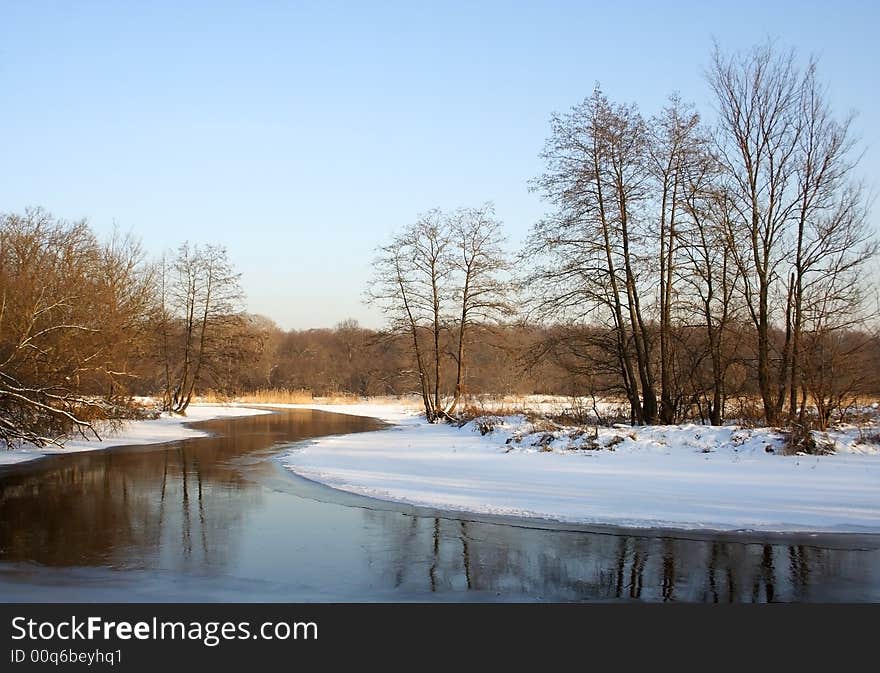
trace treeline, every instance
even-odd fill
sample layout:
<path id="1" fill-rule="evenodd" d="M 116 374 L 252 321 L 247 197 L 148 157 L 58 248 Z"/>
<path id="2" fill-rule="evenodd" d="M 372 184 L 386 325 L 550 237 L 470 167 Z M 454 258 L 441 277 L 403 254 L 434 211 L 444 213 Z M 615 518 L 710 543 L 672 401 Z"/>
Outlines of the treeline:
<path id="1" fill-rule="evenodd" d="M 860 153 L 849 119 L 834 116 L 812 61 L 800 68 L 794 54 L 763 45 L 741 54 L 714 53 L 707 77 L 718 113 L 707 121 L 676 95 L 653 117 L 607 98 L 600 88 L 566 113 L 554 115 L 543 153 L 544 171 L 531 184 L 550 207 L 517 255 L 512 255 L 492 206 L 426 211 L 378 248 L 365 298 L 388 317 L 384 330 L 368 330 L 349 320 L 332 329 L 284 332 L 266 318 L 245 314 L 238 276 L 223 247 L 185 244 L 160 260 L 147 259 L 136 240 L 117 234 L 102 242 L 84 221 L 66 222 L 39 210 L 0 216 L 0 441 L 58 442 L 72 431 L 93 432 L 92 420 L 137 414 L 131 395 L 156 395 L 168 411 L 182 413 L 198 393 L 234 395 L 265 388 L 305 389 L 317 394 L 419 394 L 429 421 L 453 416 L 469 394 L 541 393 L 624 400 L 632 424 L 674 423 L 689 419 L 715 424 L 748 414 L 770 425 L 827 427 L 833 415 L 861 396 L 877 395 L 880 352 L 877 330 L 876 235 L 869 224 L 869 198 L 855 174 Z"/>
<path id="2" fill-rule="evenodd" d="M 524 254 L 534 264 L 528 278 L 534 313 L 556 320 L 586 321 L 607 326 L 607 336 L 591 342 L 599 361 L 612 362 L 635 423 L 672 423 L 683 416 L 691 371 L 711 370 L 711 393 L 705 396 L 711 423 L 723 421 L 733 365 L 744 362 L 755 381 L 766 424 L 805 424 L 810 402 L 823 429 L 836 408 L 866 339 L 860 338 L 875 310 L 870 263 L 878 251 L 877 241 L 868 219 L 868 196 L 854 174 L 859 152 L 848 118 L 835 118 L 812 61 L 799 68 L 795 55 L 764 44 L 744 53 L 728 55 L 716 49 L 707 76 L 718 114 L 706 124 L 694 108 L 673 95 L 660 113 L 645 118 L 636 106 L 611 102 L 599 89 L 568 113 L 554 116 L 544 152 L 545 172 L 532 183 L 554 210 L 535 227 Z"/>
<path id="3" fill-rule="evenodd" d="M 468 402 L 475 396 L 540 394 L 579 397 L 584 411 L 591 412 L 591 397 L 597 402 L 625 398 L 616 361 L 607 357 L 608 344 L 614 342 L 616 333 L 604 326 L 570 325 L 487 324 L 476 323 L 467 339 L 464 383 L 458 384 L 458 331 L 453 324 L 440 331 L 440 386 L 445 404 L 451 404 L 457 384 Z M 232 362 L 227 375 L 212 382 L 214 391 L 232 397 L 263 389 L 305 391 L 317 396 L 355 395 L 368 396 L 421 394 L 421 377 L 414 364 L 411 335 L 405 332 L 367 329 L 350 319 L 333 328 L 283 331 L 265 318 L 250 317 L 252 353 L 245 359 Z M 861 400 L 880 397 L 880 334 L 852 330 L 838 333 L 839 345 L 824 354 L 809 352 L 817 366 L 810 368 L 811 389 L 823 393 L 809 399 L 824 414 L 847 410 Z M 670 376 L 675 385 L 676 419 L 710 423 L 714 406 L 714 374 L 703 329 L 677 325 L 672 329 L 676 357 L 670 365 Z M 748 320 L 729 325 L 724 349 L 725 417 L 761 422 L 763 415 L 752 347 L 756 334 Z M 652 336 L 652 360 L 659 364 L 658 325 L 647 326 Z M 783 346 L 786 334 L 776 331 L 770 334 L 775 349 Z M 433 343 L 432 331 L 427 327 L 418 335 L 427 343 Z M 833 353 L 846 354 L 834 360 Z"/>
<path id="4" fill-rule="evenodd" d="M 877 237 L 869 222 L 869 198 L 855 174 L 860 152 L 848 117 L 835 117 L 813 61 L 800 67 L 793 52 L 778 51 L 769 43 L 732 56 L 715 50 L 707 77 L 718 115 L 708 121 L 675 94 L 657 114 L 647 117 L 635 105 L 612 102 L 599 88 L 565 114 L 554 114 L 542 157 L 546 169 L 531 184 L 550 206 L 548 215 L 535 225 L 515 265 L 522 272 L 506 277 L 510 265 L 496 248 L 498 225 L 486 209 L 427 213 L 402 230 L 377 256 L 371 294 L 398 331 L 410 335 L 428 418 L 438 418 L 453 409 L 459 396 L 454 387 L 439 391 L 443 377 L 439 334 L 448 329 L 457 351 L 451 366 L 460 372 L 468 354 L 461 349 L 472 312 L 497 321 L 504 313 L 515 281 L 526 320 L 561 326 L 533 350 L 533 364 L 551 354 L 580 375 L 581 389 L 627 399 L 633 424 L 673 423 L 695 416 L 718 425 L 728 416 L 730 398 L 746 391 L 755 395 L 765 424 L 827 427 L 832 414 L 863 388 L 876 344 L 876 274 Z"/>
<path id="5" fill-rule="evenodd" d="M 421 394 L 419 377 L 413 363 L 409 336 L 392 331 L 368 329 L 349 319 L 332 328 L 284 331 L 263 317 L 249 316 L 250 343 L 254 350 L 245 358 L 229 360 L 229 369 L 205 384 L 201 391 L 233 397 L 264 389 L 282 391 L 305 391 L 317 397 L 346 395 L 365 396 L 389 396 Z M 523 355 L 545 337 L 546 329 L 514 325 L 475 325 L 470 343 L 471 357 L 461 385 L 463 395 L 492 394 L 574 394 L 579 388 L 576 376 L 550 359 L 525 370 Z M 455 390 L 457 377 L 454 365 L 455 343 L 445 330 L 440 339 L 441 357 L 444 365 L 441 371 L 441 390 Z"/>
<path id="6" fill-rule="evenodd" d="M 210 393 L 230 397 L 266 388 L 307 390 L 316 395 L 395 395 L 421 392 L 421 380 L 413 364 L 408 333 L 368 330 L 349 320 L 332 329 L 284 331 L 267 318 L 245 313 L 238 277 L 223 247 L 186 245 L 158 260 L 148 258 L 134 238 L 117 234 L 102 242 L 85 221 L 65 221 L 37 208 L 24 212 L 0 215 L 0 439 L 9 445 L 24 440 L 38 445 L 61 442 L 71 433 L 94 434 L 94 421 L 138 416 L 139 407 L 131 402 L 134 396 L 156 396 L 165 410 L 183 413 L 196 394 Z M 458 355 L 465 341 L 473 346 L 468 368 L 443 370 L 442 388 L 460 392 L 572 392 L 577 388 L 569 373 L 548 360 L 522 372 L 522 354 L 541 339 L 542 329 L 479 323 L 476 308 L 463 341 L 454 343 L 445 325 L 437 331 L 437 352 L 442 363 Z"/>
<path id="7" fill-rule="evenodd" d="M 94 422 L 140 415 L 139 407 L 131 403 L 131 396 L 141 391 L 161 397 L 165 410 L 182 412 L 192 399 L 195 390 L 220 380 L 230 371 L 223 363 L 245 359 L 258 340 L 241 310 L 238 280 L 222 247 L 182 245 L 171 259 L 148 260 L 136 239 L 116 233 L 102 242 L 84 220 L 72 222 L 58 219 L 38 208 L 21 213 L 0 215 L 0 439 L 9 444 L 24 441 L 39 445 L 62 442 L 70 433 L 95 434 Z"/>
<path id="8" fill-rule="evenodd" d="M 616 355 L 617 329 L 592 322 L 530 324 L 511 311 L 513 288 L 481 270 L 470 277 L 465 331 L 450 313 L 461 317 L 462 279 L 452 270 L 437 277 L 438 317 L 435 331 L 433 303 L 411 302 L 406 322 L 375 331 L 348 319 L 331 329 L 283 330 L 267 318 L 242 312 L 238 279 L 222 248 L 184 246 L 161 260 L 149 260 L 134 239 L 116 234 L 102 243 L 85 222 L 65 222 L 39 210 L 0 216 L 0 439 L 41 443 L 60 441 L 72 431 L 90 432 L 92 420 L 133 416 L 132 396 L 157 396 L 168 410 L 183 411 L 196 394 L 210 393 L 231 398 L 264 389 L 308 391 L 315 396 L 433 394 L 437 389 L 447 410 L 457 397 L 491 394 L 548 394 L 603 399 L 627 399 Z M 880 338 L 873 332 L 847 329 L 805 338 L 804 380 L 810 387 L 809 402 L 826 417 L 862 396 L 880 396 Z M 669 332 L 672 357 L 667 362 L 675 406 L 675 420 L 715 421 L 715 372 L 707 332 L 702 326 L 675 322 Z M 741 317 L 728 320 L 719 351 L 723 364 L 725 417 L 761 417 L 753 345 L 757 337 L 753 323 Z M 661 364 L 658 321 L 645 322 L 652 365 Z M 493 223 L 487 208 L 456 213 L 455 217 Z M 788 335 L 777 328 L 770 332 L 772 352 L 781 353 Z M 425 351 L 421 370 L 414 354 L 414 335 Z M 403 281 L 405 292 L 419 291 L 419 283 Z M 441 256 L 433 268 L 441 270 L 440 262 L 454 266 L 454 260 Z M 439 211 L 434 211 L 434 224 L 449 223 Z M 456 249 L 453 237 L 444 238 L 447 252 Z M 400 246 L 380 249 L 381 255 L 408 247 Z"/>

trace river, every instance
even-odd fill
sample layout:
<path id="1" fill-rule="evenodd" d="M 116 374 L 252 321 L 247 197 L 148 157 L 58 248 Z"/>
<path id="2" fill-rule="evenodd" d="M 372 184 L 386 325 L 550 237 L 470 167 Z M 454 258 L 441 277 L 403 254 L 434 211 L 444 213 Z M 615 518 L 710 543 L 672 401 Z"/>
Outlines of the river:
<path id="1" fill-rule="evenodd" d="M 153 601 L 294 602 L 505 601 L 868 602 L 880 602 L 880 536 L 829 535 L 716 535 L 583 527 L 428 510 L 343 493 L 295 476 L 281 466 L 278 457 L 295 444 L 314 437 L 375 430 L 382 424 L 372 419 L 308 410 L 291 410 L 270 414 L 193 423 L 211 436 L 158 445 L 59 455 L 0 469 L 0 601 L 105 602 Z"/>

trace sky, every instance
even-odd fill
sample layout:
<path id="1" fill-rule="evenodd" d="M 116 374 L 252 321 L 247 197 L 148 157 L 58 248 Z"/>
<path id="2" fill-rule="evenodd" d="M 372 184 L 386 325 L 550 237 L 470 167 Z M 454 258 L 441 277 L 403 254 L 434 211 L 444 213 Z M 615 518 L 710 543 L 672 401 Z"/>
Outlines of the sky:
<path id="1" fill-rule="evenodd" d="M 329 327 L 351 316 L 370 328 L 382 325 L 382 315 L 362 302 L 374 249 L 424 210 L 494 203 L 515 250 L 547 208 L 527 185 L 542 169 L 538 155 L 549 132 L 549 116 L 582 101 L 598 81 L 610 99 L 637 103 L 646 115 L 657 111 L 674 90 L 712 118 L 712 102 L 704 77 L 714 40 L 726 51 L 745 49 L 767 38 L 819 58 L 819 78 L 829 85 L 833 107 L 841 116 L 853 110 L 865 153 L 859 171 L 875 191 L 880 173 L 880 111 L 877 106 L 880 10 L 874 2 L 553 2 L 179 2 L 0 1 L 0 213 L 38 205 L 65 219 L 86 218 L 102 236 L 116 227 L 139 235 L 146 250 L 156 256 L 185 242 L 224 244 L 241 276 L 249 310 L 270 317 L 284 328 Z"/>

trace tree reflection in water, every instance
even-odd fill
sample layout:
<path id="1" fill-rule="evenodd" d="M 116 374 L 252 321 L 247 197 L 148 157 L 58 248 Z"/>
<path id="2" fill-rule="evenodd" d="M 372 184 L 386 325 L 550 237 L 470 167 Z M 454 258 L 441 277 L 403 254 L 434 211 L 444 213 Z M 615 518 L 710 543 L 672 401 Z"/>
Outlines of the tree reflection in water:
<path id="1" fill-rule="evenodd" d="M 684 539 L 525 528 L 492 523 L 412 516 L 394 512 L 365 511 L 371 527 L 381 528 L 386 539 L 381 558 L 370 558 L 370 562 L 393 577 L 390 581 L 398 591 L 417 593 L 426 590 L 444 596 L 468 590 L 489 595 L 554 601 L 615 600 L 722 602 L 755 602 L 837 600 L 877 600 L 880 553 L 876 548 L 864 550 L 717 540 Z M 389 548 L 399 551 L 390 560 L 383 553 Z"/>
<path id="2" fill-rule="evenodd" d="M 0 475 L 0 560 L 33 562 L 50 566 L 160 567 L 185 571 L 222 568 L 235 549 L 243 521 L 260 504 L 262 488 L 252 471 L 247 478 L 237 463 L 272 448 L 276 444 L 322 435 L 371 429 L 378 425 L 369 419 L 304 411 L 290 414 L 273 414 L 203 422 L 194 425 L 214 435 L 165 445 L 64 455 L 48 458 Z"/>

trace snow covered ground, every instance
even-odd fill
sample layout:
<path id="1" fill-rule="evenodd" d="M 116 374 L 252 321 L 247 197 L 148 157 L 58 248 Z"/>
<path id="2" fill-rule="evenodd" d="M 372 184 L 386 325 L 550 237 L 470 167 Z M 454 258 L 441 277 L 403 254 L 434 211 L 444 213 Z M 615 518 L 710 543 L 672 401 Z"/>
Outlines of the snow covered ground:
<path id="1" fill-rule="evenodd" d="M 139 445 L 161 443 L 194 437 L 205 436 L 204 432 L 184 426 L 188 423 L 225 417 L 246 416 L 271 412 L 267 410 L 232 406 L 212 406 L 190 406 L 187 410 L 186 416 L 173 416 L 167 415 L 157 419 L 126 422 L 118 432 L 101 433 L 101 441 L 94 440 L 74 439 L 67 442 L 64 448 L 27 446 L 7 451 L 0 443 L 0 465 L 7 465 L 30 461 L 51 454 L 98 450 L 127 445 Z"/>
<path id="2" fill-rule="evenodd" d="M 284 464 L 299 475 L 339 489 L 388 500 L 452 510 L 550 519 L 564 522 L 686 529 L 880 533 L 880 445 L 860 442 L 857 428 L 849 428 L 828 434 L 838 453 L 826 456 L 778 455 L 783 440 L 770 430 L 691 425 L 644 428 L 621 426 L 578 434 L 574 428 L 555 429 L 531 425 L 523 416 L 489 417 L 458 428 L 448 424 L 428 425 L 411 405 L 290 405 L 377 417 L 397 425 L 387 430 L 318 439 L 285 455 Z"/>

